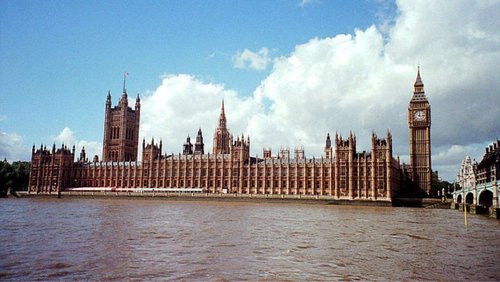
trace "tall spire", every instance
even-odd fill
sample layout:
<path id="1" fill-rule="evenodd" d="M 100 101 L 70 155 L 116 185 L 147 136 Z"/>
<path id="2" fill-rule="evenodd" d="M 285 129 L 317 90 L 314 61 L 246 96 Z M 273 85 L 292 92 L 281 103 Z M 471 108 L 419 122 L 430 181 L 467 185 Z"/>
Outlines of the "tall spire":
<path id="1" fill-rule="evenodd" d="M 108 93 L 106 101 L 106 106 L 107 108 L 111 108 L 111 94 L 109 90 Z"/>
<path id="2" fill-rule="evenodd" d="M 219 119 L 219 128 L 226 128 L 226 120 L 224 108 L 224 99 L 222 99 L 222 104 L 221 111 Z"/>
<path id="3" fill-rule="evenodd" d="M 230 145 L 232 142 L 232 138 L 231 138 L 227 128 L 225 113 L 224 108 L 224 100 L 222 100 L 222 104 L 221 109 L 218 126 L 215 131 L 213 144 L 213 154 L 230 154 Z"/>
<path id="4" fill-rule="evenodd" d="M 423 86 L 423 83 L 421 79 L 420 72 L 420 66 L 418 66 L 417 77 L 414 85 L 415 87 L 419 86 Z"/>
<path id="5" fill-rule="evenodd" d="M 418 66 L 417 75 L 416 80 L 414 84 L 414 93 L 412 97 L 411 102 L 418 102 L 427 101 L 424 90 L 424 85 L 421 78 L 420 71 L 420 66 Z"/>

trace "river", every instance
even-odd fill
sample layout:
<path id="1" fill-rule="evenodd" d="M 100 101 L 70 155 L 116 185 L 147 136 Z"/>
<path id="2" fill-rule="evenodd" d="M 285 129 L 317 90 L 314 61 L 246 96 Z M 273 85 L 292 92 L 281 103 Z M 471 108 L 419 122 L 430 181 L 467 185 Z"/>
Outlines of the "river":
<path id="1" fill-rule="evenodd" d="M 500 280 L 500 221 L 481 216 L 469 216 L 469 228 L 464 228 L 462 213 L 455 210 L 294 204 L 202 201 L 185 201 L 133 199 L 21 198 L 0 199 L 0 280 L 194 280 L 198 281 L 269 280 L 472 280 Z"/>

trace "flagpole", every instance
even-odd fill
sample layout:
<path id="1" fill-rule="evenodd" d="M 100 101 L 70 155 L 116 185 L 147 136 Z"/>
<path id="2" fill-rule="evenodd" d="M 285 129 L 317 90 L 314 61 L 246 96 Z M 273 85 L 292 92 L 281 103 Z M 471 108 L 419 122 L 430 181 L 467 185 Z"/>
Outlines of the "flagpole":
<path id="1" fill-rule="evenodd" d="M 128 76 L 128 72 L 126 71 L 124 72 L 123 87 L 123 93 L 127 92 L 126 91 L 126 77 Z"/>
<path id="2" fill-rule="evenodd" d="M 464 202 L 464 206 L 463 204 L 464 210 L 464 223 L 466 229 L 468 226 L 467 210 L 467 205 L 465 201 Z"/>

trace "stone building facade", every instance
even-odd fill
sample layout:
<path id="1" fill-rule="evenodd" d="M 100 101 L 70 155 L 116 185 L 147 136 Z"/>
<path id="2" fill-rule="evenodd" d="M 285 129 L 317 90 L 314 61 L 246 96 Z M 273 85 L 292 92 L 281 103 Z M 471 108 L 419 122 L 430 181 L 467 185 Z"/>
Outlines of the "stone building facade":
<path id="1" fill-rule="evenodd" d="M 33 144 L 32 155 L 30 170 L 29 191 L 30 192 L 58 193 L 64 187 L 74 187 L 74 161 L 75 149 L 74 145 L 71 151 L 64 144 L 58 150 L 54 144 L 51 150 L 43 146 L 36 150 Z"/>
<path id="2" fill-rule="evenodd" d="M 457 175 L 457 182 L 458 186 L 453 193 L 454 202 L 460 204 L 464 202 L 469 205 L 479 205 L 485 207 L 499 209 L 498 195 L 500 192 L 500 140 L 497 140 L 486 148 L 483 157 L 479 163 L 472 161 L 470 157 L 468 156 L 462 161 L 460 169 Z"/>
<path id="3" fill-rule="evenodd" d="M 56 150 L 49 151 L 42 148 L 32 152 L 32 166 L 29 188 L 29 193 L 42 193 L 58 191 L 74 187 L 158 188 L 202 188 L 208 193 L 282 194 L 291 195 L 324 195 L 339 199 L 389 201 L 400 191 L 404 174 L 402 167 L 392 154 L 392 137 L 389 131 L 382 139 L 372 132 L 370 152 L 357 152 L 356 137 L 352 132 L 345 138 L 335 133 L 333 141 L 328 133 L 325 142 L 324 155 L 318 158 L 306 158 L 302 148 L 296 148 L 292 159 L 289 149 L 281 149 L 277 156 L 273 156 L 270 149 L 264 149 L 262 158 L 250 156 L 250 138 L 242 135 L 235 138 L 229 133 L 223 101 L 217 127 L 214 133 L 212 154 L 205 154 L 202 132 L 199 128 L 194 149 L 189 136 L 184 144 L 182 154 L 174 155 L 163 155 L 162 141 L 142 141 L 142 160 L 137 162 L 137 145 L 136 140 L 138 132 L 140 109 L 140 101 L 137 97 L 135 110 L 128 108 L 125 90 L 118 105 L 111 110 L 110 93 L 106 103 L 104 148 L 102 162 L 95 158 L 89 162 L 83 149 L 78 160 L 74 163 L 75 151 L 69 151 L 66 147 Z M 418 134 L 409 146 L 418 146 L 422 143 Z M 425 108 L 425 120 L 430 123 L 430 108 Z M 419 125 L 409 121 L 410 129 Z M 421 111 L 411 108 L 411 119 L 414 115 L 412 111 Z M 416 169 L 412 173 L 419 175 L 420 170 Z M 418 72 L 417 82 L 421 80 Z M 415 162 L 421 167 L 423 163 Z"/>

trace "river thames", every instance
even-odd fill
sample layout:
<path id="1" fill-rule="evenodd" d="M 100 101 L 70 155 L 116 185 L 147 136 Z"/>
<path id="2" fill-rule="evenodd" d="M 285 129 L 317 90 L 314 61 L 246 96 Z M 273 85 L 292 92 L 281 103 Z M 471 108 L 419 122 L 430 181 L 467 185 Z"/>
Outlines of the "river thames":
<path id="1" fill-rule="evenodd" d="M 130 199 L 28 198 L 0 199 L 0 280 L 194 280 L 198 281 L 271 280 L 500 280 L 500 222 L 496 220 L 474 215 L 469 216 L 469 228 L 464 228 L 462 213 L 455 210 L 296 204 L 201 201 L 186 201 Z"/>

